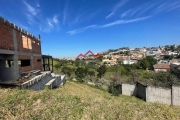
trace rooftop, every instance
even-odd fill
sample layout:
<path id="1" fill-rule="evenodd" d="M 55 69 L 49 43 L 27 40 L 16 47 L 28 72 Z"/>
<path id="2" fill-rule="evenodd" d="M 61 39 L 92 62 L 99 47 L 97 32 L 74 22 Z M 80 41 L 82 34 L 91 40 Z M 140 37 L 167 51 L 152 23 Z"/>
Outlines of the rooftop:
<path id="1" fill-rule="evenodd" d="M 157 64 L 153 65 L 154 69 L 170 69 L 170 68 L 169 64 Z"/>

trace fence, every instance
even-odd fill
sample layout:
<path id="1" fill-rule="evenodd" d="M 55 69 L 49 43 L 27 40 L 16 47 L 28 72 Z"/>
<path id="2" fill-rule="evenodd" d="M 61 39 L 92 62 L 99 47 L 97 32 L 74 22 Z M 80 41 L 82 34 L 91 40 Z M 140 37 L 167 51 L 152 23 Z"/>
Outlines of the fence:
<path id="1" fill-rule="evenodd" d="M 148 86 L 146 89 L 146 94 L 147 92 L 146 98 L 146 102 L 157 102 L 166 104 L 171 105 L 171 89 L 167 89 L 154 87 Z"/>
<path id="2" fill-rule="evenodd" d="M 142 85 L 142 84 L 137 82 L 137 83 L 133 85 L 127 84 L 122 84 L 118 86 L 119 93 L 123 92 L 122 93 L 123 95 L 134 96 L 138 97 L 138 98 L 142 99 L 147 102 L 157 102 L 170 105 L 180 105 L 180 87 L 172 86 L 172 88 L 170 89 L 163 88 L 159 87 L 149 86 Z"/>
<path id="3" fill-rule="evenodd" d="M 136 85 L 124 84 L 122 84 L 122 94 L 124 95 L 128 95 L 129 96 L 134 95 Z"/>
<path id="4" fill-rule="evenodd" d="M 148 87 L 137 82 L 136 85 L 136 90 L 135 94 L 136 92 L 135 96 L 146 101 L 146 88 Z"/>
<path id="5" fill-rule="evenodd" d="M 180 105 L 180 87 L 177 87 L 173 86 L 172 89 L 172 104 L 175 105 Z"/>

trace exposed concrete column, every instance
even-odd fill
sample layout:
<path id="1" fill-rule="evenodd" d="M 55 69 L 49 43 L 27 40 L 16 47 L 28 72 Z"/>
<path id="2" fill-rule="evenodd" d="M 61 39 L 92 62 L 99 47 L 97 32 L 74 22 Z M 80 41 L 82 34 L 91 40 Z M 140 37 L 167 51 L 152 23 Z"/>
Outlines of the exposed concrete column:
<path id="1" fill-rule="evenodd" d="M 44 60 L 41 55 L 41 59 L 42 71 L 44 71 L 44 70 L 43 67 L 44 69 L 44 65 L 43 62 L 44 64 Z"/>
<path id="2" fill-rule="evenodd" d="M 17 49 L 18 51 L 17 39 L 16 34 L 16 30 L 13 29 L 12 34 L 13 34 L 13 38 L 14 50 L 14 55 L 13 59 L 14 63 L 14 68 L 13 72 L 14 76 L 14 80 L 17 80 L 20 76 L 19 68 L 18 63 L 18 53 Z"/>
<path id="3" fill-rule="evenodd" d="M 33 43 L 31 38 L 30 40 L 31 44 L 30 42 L 31 46 L 31 66 L 33 71 L 34 69 L 34 61 L 33 58 L 34 60 L 33 55 L 34 57 L 33 52 Z M 27 41 L 28 43 L 28 39 L 27 37 Z"/>
<path id="4" fill-rule="evenodd" d="M 33 55 L 31 55 L 31 65 L 33 71 L 34 69 L 34 64 Z"/>
<path id="5" fill-rule="evenodd" d="M 43 60 L 43 65 L 42 63 L 43 67 L 43 71 L 45 71 L 45 62 L 44 58 L 42 58 Z"/>

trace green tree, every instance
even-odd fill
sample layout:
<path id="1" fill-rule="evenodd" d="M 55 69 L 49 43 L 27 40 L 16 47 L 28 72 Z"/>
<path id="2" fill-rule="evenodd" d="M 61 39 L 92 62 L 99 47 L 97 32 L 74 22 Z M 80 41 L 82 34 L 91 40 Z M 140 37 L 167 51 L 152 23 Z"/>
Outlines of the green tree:
<path id="1" fill-rule="evenodd" d="M 103 65 L 101 66 L 97 69 L 98 74 L 96 75 L 100 78 L 104 75 L 107 69 L 105 65 Z"/>
<path id="2" fill-rule="evenodd" d="M 170 88 L 173 84 L 178 85 L 180 85 L 180 82 L 178 78 L 176 78 L 178 77 L 173 74 L 172 75 L 170 71 L 167 72 L 160 72 L 156 73 L 156 74 L 153 79 L 153 85 L 157 86 L 166 87 Z"/>
<path id="3" fill-rule="evenodd" d="M 58 73 L 61 67 L 62 66 L 58 63 L 54 65 L 55 71 Z"/>
<path id="4" fill-rule="evenodd" d="M 121 82 L 121 71 L 122 70 L 118 69 L 111 78 L 110 86 L 108 86 L 108 92 L 115 96 L 118 96 L 120 92 L 119 89 L 118 89 Z"/>
<path id="5" fill-rule="evenodd" d="M 138 76 L 137 71 L 136 69 L 131 69 L 130 75 L 130 79 L 131 78 L 133 83 L 134 83 L 138 80 Z"/>
<path id="6" fill-rule="evenodd" d="M 145 70 L 150 67 L 150 64 L 148 60 L 144 59 L 140 62 L 141 69 L 142 68 Z"/>
<path id="7" fill-rule="evenodd" d="M 179 59 L 180 57 L 180 55 L 178 55 L 175 57 Z"/>
<path id="8" fill-rule="evenodd" d="M 170 48 L 170 49 L 173 53 L 175 49 L 175 45 L 171 45 Z"/>
<path id="9" fill-rule="evenodd" d="M 145 70 L 145 69 L 150 68 L 152 69 L 154 64 L 158 63 L 156 62 L 158 61 L 151 56 L 148 56 L 144 58 L 137 63 L 137 68 L 141 68 Z"/>
<path id="10" fill-rule="evenodd" d="M 174 75 L 179 79 L 180 79 L 180 69 L 178 69 L 178 66 L 170 69 L 170 73 Z M 179 80 L 179 82 L 180 82 L 180 81 Z"/>
<path id="11" fill-rule="evenodd" d="M 125 51 L 124 53 L 126 56 L 130 54 L 130 51 Z"/>
<path id="12" fill-rule="evenodd" d="M 166 59 L 171 60 L 175 57 L 172 55 L 163 55 L 165 56 L 162 58 Z"/>
<path id="13" fill-rule="evenodd" d="M 89 76 L 91 81 L 93 81 L 93 77 L 95 76 L 95 71 L 91 70 L 89 70 L 88 73 Z"/>
<path id="14" fill-rule="evenodd" d="M 63 66 L 61 70 L 61 72 L 69 76 L 70 78 L 72 71 L 73 73 L 73 69 L 69 67 L 65 66 Z"/>
<path id="15" fill-rule="evenodd" d="M 78 67 L 75 71 L 75 74 L 78 80 L 82 82 L 83 82 L 83 78 L 86 76 L 88 72 L 87 68 L 82 67 Z"/>
<path id="16" fill-rule="evenodd" d="M 96 73 L 92 70 L 88 71 L 88 73 L 89 76 L 94 76 L 95 74 Z"/>

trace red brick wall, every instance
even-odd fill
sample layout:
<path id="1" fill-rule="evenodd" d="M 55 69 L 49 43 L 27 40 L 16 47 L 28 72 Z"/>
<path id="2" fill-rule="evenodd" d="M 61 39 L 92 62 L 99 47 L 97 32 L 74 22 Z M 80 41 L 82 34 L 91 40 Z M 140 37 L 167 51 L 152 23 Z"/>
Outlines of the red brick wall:
<path id="1" fill-rule="evenodd" d="M 13 30 L 15 30 L 17 43 L 17 51 L 19 52 L 32 53 L 41 55 L 41 44 L 39 40 L 35 37 L 32 35 L 27 34 L 27 32 L 23 30 L 20 30 L 18 27 L 11 23 L 4 20 L 5 19 L 0 18 L 0 49 L 10 50 L 14 51 L 13 33 Z M 41 59 L 41 56 L 25 55 L 18 55 L 18 60 L 31 60 L 31 56 L 33 56 L 33 61 L 32 61 L 34 69 L 32 67 L 32 66 L 19 67 L 20 72 L 27 72 L 32 70 L 41 70 L 42 68 L 42 62 L 36 60 Z M 23 48 L 23 46 L 22 35 L 23 35 L 31 39 L 31 41 L 32 49 Z"/>
<path id="2" fill-rule="evenodd" d="M 5 23 L 0 22 L 0 49 L 13 50 L 14 50 L 13 38 L 12 29 L 11 27 L 4 24 Z"/>
<path id="3" fill-rule="evenodd" d="M 25 72 L 32 71 L 32 67 L 30 66 L 27 66 L 23 67 L 19 67 L 19 69 L 21 72 Z"/>
<path id="4" fill-rule="evenodd" d="M 42 63 L 41 56 L 33 56 L 33 61 L 32 61 L 34 69 L 32 69 L 32 67 L 31 66 L 21 67 L 20 68 L 21 71 L 24 72 L 31 71 L 32 70 L 42 70 Z M 30 60 L 31 58 L 31 56 L 21 55 L 19 55 L 18 58 L 18 60 Z M 38 61 L 39 58 L 41 61 Z"/>
<path id="5" fill-rule="evenodd" d="M 27 52 L 32 53 L 41 54 L 41 50 L 40 41 L 36 39 L 31 37 L 32 36 L 29 36 L 25 35 L 28 37 L 31 39 L 32 47 L 32 49 L 23 48 L 22 35 L 26 36 L 20 32 L 18 31 L 16 31 L 17 40 L 18 50 L 19 51 L 23 52 Z M 39 42 L 39 46 L 38 44 Z"/>
<path id="6" fill-rule="evenodd" d="M 34 70 L 42 70 L 42 62 L 41 57 L 38 56 L 34 56 L 33 59 Z M 38 61 L 39 58 L 41 61 Z"/>
<path id="7" fill-rule="evenodd" d="M 30 61 L 31 57 L 32 56 L 22 55 L 18 55 L 18 60 L 28 60 L 29 59 Z"/>
<path id="8" fill-rule="evenodd" d="M 15 29 L 11 23 L 5 22 L 4 24 L 4 21 L 0 19 L 0 49 L 10 50 L 14 50 L 13 35 L 13 29 L 15 30 L 16 34 L 17 43 L 18 51 L 23 52 L 27 52 L 32 53 L 41 54 L 41 46 L 40 41 L 36 38 L 30 35 L 25 34 L 25 32 L 21 32 L 20 30 Z M 32 45 L 32 49 L 23 48 L 22 35 L 26 36 L 31 39 Z"/>
<path id="9" fill-rule="evenodd" d="M 22 35 L 23 34 L 19 31 L 16 31 L 16 37 L 17 41 L 18 51 L 22 52 L 26 52 L 31 53 L 33 51 L 31 49 L 23 48 Z"/>
<path id="10" fill-rule="evenodd" d="M 25 72 L 32 71 L 32 66 L 27 66 L 23 67 L 19 66 L 19 70 L 22 72 Z M 18 55 L 18 60 L 31 60 L 31 56 L 22 55 Z"/>
<path id="11" fill-rule="evenodd" d="M 41 54 L 41 45 L 39 40 L 37 40 L 32 38 L 30 39 L 32 40 L 32 52 L 37 54 Z M 33 42 L 33 41 L 35 41 Z M 35 42 L 35 43 L 34 43 Z"/>

